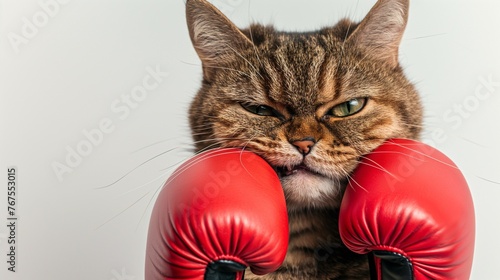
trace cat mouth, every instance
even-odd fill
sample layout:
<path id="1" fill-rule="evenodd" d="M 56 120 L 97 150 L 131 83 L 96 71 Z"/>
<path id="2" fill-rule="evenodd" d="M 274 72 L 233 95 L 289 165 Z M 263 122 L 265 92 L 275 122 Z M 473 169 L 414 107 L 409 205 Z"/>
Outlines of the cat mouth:
<path id="1" fill-rule="evenodd" d="M 313 174 L 322 175 L 312 170 L 302 163 L 302 164 L 297 165 L 293 166 L 281 166 L 275 167 L 275 169 L 279 177 L 282 178 L 290 176 L 304 172 Z"/>

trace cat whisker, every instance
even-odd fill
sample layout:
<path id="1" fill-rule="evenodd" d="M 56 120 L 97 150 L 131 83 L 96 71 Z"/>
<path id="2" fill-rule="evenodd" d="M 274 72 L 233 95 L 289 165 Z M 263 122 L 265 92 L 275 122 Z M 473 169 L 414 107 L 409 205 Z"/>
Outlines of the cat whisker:
<path id="1" fill-rule="evenodd" d="M 210 123 L 205 123 L 201 124 L 194 125 L 190 128 L 199 128 L 212 127 L 212 124 Z M 208 120 L 213 120 L 211 119 L 215 120 L 217 119 L 216 117 L 206 116 L 205 115 L 205 119 Z"/>
<path id="2" fill-rule="evenodd" d="M 495 181 L 488 179 L 485 178 L 480 176 L 475 176 L 478 178 L 484 181 L 498 185 L 500 185 L 500 182 Z"/>
<path id="3" fill-rule="evenodd" d="M 434 34 L 421 36 L 410 38 L 405 39 L 408 41 L 414 40 L 425 39 L 435 37 L 447 35 L 447 33 L 436 33 L 438 34 Z"/>
<path id="4" fill-rule="evenodd" d="M 189 146 L 184 148 L 180 148 L 179 150 L 186 153 L 193 154 L 197 151 L 195 151 L 195 148 L 190 145 Z"/>
<path id="5" fill-rule="evenodd" d="M 232 151 L 226 151 L 222 153 L 218 153 L 217 155 L 210 154 L 194 155 L 192 157 L 182 161 L 183 162 L 188 162 L 190 163 L 185 163 L 185 165 L 178 168 L 167 180 L 166 184 L 171 181 L 175 179 L 179 176 L 183 174 L 183 172 L 195 165 L 207 159 L 215 157 L 226 154 L 240 153 L 240 151 L 234 151 L 230 150 Z M 196 158 L 193 160 L 191 159 Z"/>
<path id="6" fill-rule="evenodd" d="M 131 154 L 133 154 L 143 150 L 159 144 L 165 143 L 166 142 L 171 141 L 176 138 L 170 138 L 168 139 L 160 140 L 153 143 L 140 148 L 131 152 Z"/>
<path id="7" fill-rule="evenodd" d="M 242 142 L 247 141 L 240 138 L 233 137 L 223 138 L 218 137 L 216 138 L 208 138 L 194 142 L 195 146 L 197 144 L 209 143 L 208 145 L 204 145 L 205 147 L 196 153 L 200 153 L 214 148 L 221 147 L 227 147 L 225 148 L 233 147 L 242 148 L 242 145 L 232 143 L 235 141 L 240 142 Z"/>
<path id="8" fill-rule="evenodd" d="M 155 198 L 159 191 L 161 191 L 164 185 L 163 181 L 155 190 L 155 192 L 151 196 L 148 202 L 148 203 L 144 209 L 143 213 L 137 224 L 136 230 L 138 230 L 139 226 L 141 222 L 144 218 L 147 212 L 147 210 L 153 202 L 154 198 Z M 149 191 L 146 195 L 150 193 Z"/>
<path id="9" fill-rule="evenodd" d="M 136 200 L 130 205 L 115 215 L 110 218 L 95 229 L 96 231 L 112 221 L 137 204 L 145 198 L 151 193 L 151 190 L 150 190 Z M 163 181 L 159 186 L 154 189 L 154 193 L 150 196 L 149 200 L 137 224 L 136 230 L 138 230 L 140 225 L 140 224 L 146 215 L 147 211 L 152 203 L 153 203 L 154 199 L 159 191 L 161 191 L 164 185 Z"/>
<path id="10" fill-rule="evenodd" d="M 435 161 L 452 168 L 455 169 L 459 169 L 455 165 L 445 162 L 437 158 L 418 150 L 412 149 L 406 146 L 400 146 L 403 148 L 424 157 L 429 159 Z M 389 151 L 373 151 L 372 154 L 396 154 L 403 155 L 412 159 L 423 162 L 424 160 L 420 157 L 412 155 L 409 154 L 405 152 Z"/>
<path id="11" fill-rule="evenodd" d="M 98 230 L 116 218 L 121 215 L 126 211 L 138 203 L 143 199 L 150 193 L 148 192 L 139 198 L 137 200 L 127 207 L 112 217 L 96 228 L 95 230 Z"/>
<path id="12" fill-rule="evenodd" d="M 193 132 L 189 135 L 203 134 L 204 135 L 212 131 L 213 131 L 213 126 L 209 125 L 201 127 L 193 127 L 193 130 L 197 132 Z"/>
<path id="13" fill-rule="evenodd" d="M 200 128 L 195 130 L 198 132 L 194 133 L 194 132 L 189 135 L 191 136 L 206 135 L 210 133 L 211 135 L 212 127 L 207 127 L 205 128 Z"/>
<path id="14" fill-rule="evenodd" d="M 360 165 L 365 165 L 374 168 L 383 172 L 396 179 L 399 177 L 386 169 L 381 165 L 377 162 L 367 157 L 363 156 L 361 157 L 364 161 L 359 162 Z"/>
<path id="15" fill-rule="evenodd" d="M 214 142 L 223 144 L 224 143 L 231 140 L 236 140 L 240 138 L 229 137 L 225 138 L 218 137 L 214 137 L 212 138 L 208 137 L 201 140 L 195 141 L 194 144 L 207 143 Z"/>
<path id="16" fill-rule="evenodd" d="M 244 143 L 242 147 L 243 150 L 247 150 L 247 147 L 249 147 L 249 144 L 253 142 L 252 141 L 256 138 L 260 136 L 263 136 L 263 134 L 259 132 L 256 132 L 255 134 L 246 140 L 240 139 L 245 142 Z M 254 151 L 252 150 L 253 152 L 258 153 L 258 151 Z"/>
<path id="17" fill-rule="evenodd" d="M 142 166 L 146 164 L 159 157 L 171 152 L 178 148 L 172 148 L 159 154 L 155 156 L 148 159 L 126 173 L 113 182 L 107 185 L 99 187 L 93 188 L 96 189 L 103 189 L 108 188 L 114 185 L 122 180 L 128 176 L 133 172 Z"/>
<path id="18" fill-rule="evenodd" d="M 368 192 L 369 191 L 365 188 L 352 177 L 351 174 L 342 168 L 341 169 L 341 170 L 345 175 L 349 182 L 352 182 L 350 185 L 352 189 L 353 188 L 355 190 L 353 185 L 352 183 L 353 183 L 361 189 L 366 192 Z"/>
<path id="19" fill-rule="evenodd" d="M 474 145 L 478 146 L 482 148 L 490 149 L 491 148 L 487 146 L 476 142 L 467 138 L 463 137 L 460 137 L 461 140 L 462 138 L 462 140 L 470 143 Z"/>
<path id="20" fill-rule="evenodd" d="M 413 124 L 407 123 L 403 123 L 404 126 L 411 127 L 419 128 L 423 128 L 426 126 L 419 124 Z"/>

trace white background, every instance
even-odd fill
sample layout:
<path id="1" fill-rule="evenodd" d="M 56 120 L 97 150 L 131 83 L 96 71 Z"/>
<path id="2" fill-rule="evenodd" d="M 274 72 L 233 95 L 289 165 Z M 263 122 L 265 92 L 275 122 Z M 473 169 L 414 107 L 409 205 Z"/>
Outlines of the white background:
<path id="1" fill-rule="evenodd" d="M 0 6 L 0 186 L 0 279 L 75 279 L 114 280 L 143 278 L 145 240 L 151 207 L 156 193 L 176 164 L 191 155 L 186 109 L 199 84 L 201 70 L 199 61 L 191 46 L 186 27 L 183 0 L 100 1 L 94 0 L 53 1 L 1 0 Z M 500 2 L 495 0 L 457 1 L 411 1 L 410 21 L 402 44 L 400 57 L 408 75 L 421 92 L 426 110 L 424 140 L 442 150 L 457 163 L 468 180 L 475 203 L 477 222 L 477 240 L 472 279 L 500 279 L 500 144 Z M 309 30 L 331 24 L 346 16 L 360 20 L 376 1 L 372 0 L 273 1 L 257 0 L 213 0 L 215 4 L 241 27 L 253 21 L 273 23 L 280 29 Z M 17 217 L 17 273 L 7 272 L 7 169 L 10 165 L 18 168 Z M 162 72 L 154 88 L 147 90 L 140 101 L 124 102 L 150 75 L 147 68 Z M 53 165 L 68 167 L 59 179 Z M 96 136 L 102 122 L 106 124 L 102 137 Z M 85 133 L 94 135 L 94 144 L 88 141 Z M 79 158 L 71 152 L 79 149 L 84 154 Z M 118 110 L 130 109 L 130 114 Z M 489 88 L 483 85 L 490 80 Z"/>

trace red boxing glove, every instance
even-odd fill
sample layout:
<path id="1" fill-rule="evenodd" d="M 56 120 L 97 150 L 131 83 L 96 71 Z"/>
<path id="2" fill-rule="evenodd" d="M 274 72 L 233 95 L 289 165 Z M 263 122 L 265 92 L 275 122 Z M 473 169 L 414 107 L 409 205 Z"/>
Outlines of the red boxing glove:
<path id="1" fill-rule="evenodd" d="M 410 140 L 394 139 L 386 142 L 364 158 L 352 176 L 341 205 L 339 223 L 341 238 L 348 248 L 359 254 L 372 253 L 372 279 L 469 279 L 473 257 L 475 233 L 475 220 L 473 204 L 470 192 L 464 177 L 452 161 L 435 149 L 422 143 Z"/>
<path id="2" fill-rule="evenodd" d="M 260 157 L 250 152 L 237 149 L 217 149 L 200 154 L 190 159 L 176 170 L 168 180 L 158 197 L 151 216 L 147 242 L 145 274 L 145 280 L 172 279 L 242 279 L 245 267 L 250 267 L 253 273 L 261 275 L 272 272 L 280 266 L 285 257 L 288 243 L 288 219 L 284 196 L 280 182 L 275 171 Z"/>

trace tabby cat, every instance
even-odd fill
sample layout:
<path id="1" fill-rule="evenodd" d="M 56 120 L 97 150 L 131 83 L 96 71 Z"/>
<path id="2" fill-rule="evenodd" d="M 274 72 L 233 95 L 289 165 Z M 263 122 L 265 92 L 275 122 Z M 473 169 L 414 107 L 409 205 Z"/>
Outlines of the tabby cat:
<path id="1" fill-rule="evenodd" d="M 189 32 L 194 47 L 202 62 L 203 72 L 202 84 L 190 107 L 189 118 L 193 137 L 197 151 L 217 147 L 240 147 L 257 153 L 273 166 L 280 177 L 286 198 L 289 218 L 290 238 L 286 259 L 279 270 L 269 275 L 257 276 L 247 270 L 245 279 L 369 279 L 367 256 L 352 253 L 341 243 L 337 225 L 339 205 L 349 177 L 361 158 L 389 138 L 418 138 L 421 130 L 422 118 L 421 102 L 416 90 L 405 76 L 398 60 L 398 49 L 408 18 L 409 0 L 379 0 L 360 24 L 344 19 L 335 25 L 312 32 L 279 32 L 272 27 L 255 24 L 241 30 L 206 0 L 187 0 L 186 9 Z"/>

